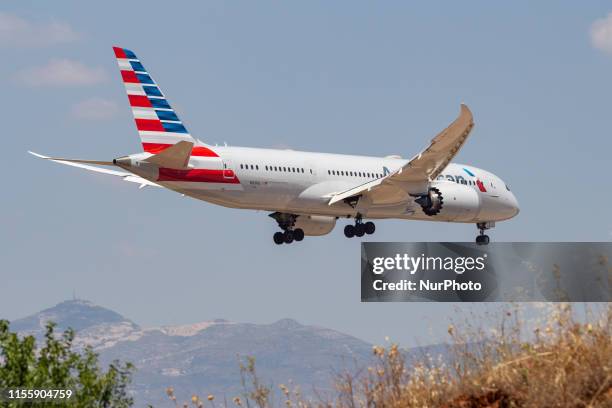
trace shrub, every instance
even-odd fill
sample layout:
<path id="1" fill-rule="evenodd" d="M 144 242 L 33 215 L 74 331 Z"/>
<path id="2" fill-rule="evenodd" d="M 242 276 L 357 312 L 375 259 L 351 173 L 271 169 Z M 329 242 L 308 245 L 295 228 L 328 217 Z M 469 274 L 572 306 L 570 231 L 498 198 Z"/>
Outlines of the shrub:
<path id="1" fill-rule="evenodd" d="M 45 341 L 41 348 L 37 348 L 35 338 L 31 336 L 21 337 L 9 331 L 9 321 L 0 320 L 0 389 L 15 388 L 38 389 L 71 389 L 74 393 L 69 402 L 70 407 L 105 407 L 122 408 L 132 406 L 133 401 L 127 390 L 133 369 L 131 363 L 112 362 L 106 371 L 100 369 L 97 356 L 89 346 L 81 352 L 73 350 L 74 331 L 68 329 L 58 336 L 55 331 L 53 322 L 46 325 Z M 13 407 L 21 407 L 25 405 L 15 402 L 4 402 L 2 406 Z"/>

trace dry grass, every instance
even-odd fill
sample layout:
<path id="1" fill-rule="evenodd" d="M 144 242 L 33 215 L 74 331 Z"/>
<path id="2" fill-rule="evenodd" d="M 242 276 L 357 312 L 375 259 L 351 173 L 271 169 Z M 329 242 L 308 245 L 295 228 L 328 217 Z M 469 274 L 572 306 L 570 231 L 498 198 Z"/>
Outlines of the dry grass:
<path id="1" fill-rule="evenodd" d="M 408 364 L 404 355 L 395 343 L 388 347 L 373 347 L 374 363 L 359 374 L 346 372 L 338 376 L 335 386 L 337 392 L 333 395 L 315 400 L 303 399 L 298 387 L 280 386 L 283 404 L 273 404 L 271 400 L 272 390 L 261 382 L 257 375 L 253 358 L 241 365 L 244 393 L 221 406 L 257 407 L 264 408 L 280 405 L 287 407 L 391 408 L 416 407 L 460 408 L 549 407 L 612 407 L 612 304 L 585 319 L 588 323 L 578 322 L 570 304 L 558 304 L 553 307 L 548 319 L 540 325 L 525 332 L 526 324 L 522 324 L 517 310 L 504 313 L 495 331 L 485 331 L 466 324 L 459 329 L 451 325 L 448 330 L 453 344 L 452 357 L 445 362 L 424 357 L 419 362 Z M 209 396 L 208 403 L 214 406 L 214 401 Z M 199 406 L 205 405 L 198 397 Z"/>

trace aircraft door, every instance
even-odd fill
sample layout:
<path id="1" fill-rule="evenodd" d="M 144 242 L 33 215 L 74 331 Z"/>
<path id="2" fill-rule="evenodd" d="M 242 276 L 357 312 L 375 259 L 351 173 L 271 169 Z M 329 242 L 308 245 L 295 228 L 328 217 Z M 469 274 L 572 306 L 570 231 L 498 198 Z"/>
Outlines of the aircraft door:
<path id="1" fill-rule="evenodd" d="M 227 160 L 224 160 L 222 161 L 223 165 L 223 177 L 227 179 L 231 179 L 235 178 L 235 174 L 233 170 L 231 169 Z"/>

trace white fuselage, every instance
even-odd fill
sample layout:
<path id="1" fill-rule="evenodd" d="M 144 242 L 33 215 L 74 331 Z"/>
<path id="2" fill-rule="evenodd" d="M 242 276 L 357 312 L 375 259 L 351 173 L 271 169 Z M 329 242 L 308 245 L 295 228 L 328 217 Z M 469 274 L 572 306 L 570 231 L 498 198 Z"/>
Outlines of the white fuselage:
<path id="1" fill-rule="evenodd" d="M 492 173 L 470 166 L 450 163 L 430 185 L 440 190 L 445 200 L 441 212 L 433 216 L 426 215 L 414 200 L 419 197 L 406 193 L 387 195 L 384 199 L 355 206 L 348 202 L 339 202 L 328 206 L 332 196 L 394 172 L 406 164 L 407 160 L 396 157 L 385 158 L 258 148 L 226 147 L 211 147 L 219 157 L 191 157 L 188 164 L 189 170 L 167 174 L 164 170 L 142 161 L 151 155 L 146 153 L 132 155 L 130 165 L 123 167 L 144 178 L 164 187 L 201 200 L 228 207 L 287 213 L 299 215 L 318 215 L 338 217 L 354 217 L 358 214 L 370 219 L 393 218 L 470 223 L 499 221 L 511 218 L 519 212 L 517 200 L 504 182 Z"/>

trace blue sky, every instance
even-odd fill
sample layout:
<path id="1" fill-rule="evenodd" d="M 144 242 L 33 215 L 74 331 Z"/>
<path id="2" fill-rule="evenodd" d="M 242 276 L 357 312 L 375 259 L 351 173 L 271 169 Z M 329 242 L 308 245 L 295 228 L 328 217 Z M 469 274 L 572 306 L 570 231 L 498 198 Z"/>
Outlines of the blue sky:
<path id="1" fill-rule="evenodd" d="M 484 310 L 487 305 L 416 304 L 360 304 L 359 299 L 359 241 L 344 239 L 340 228 L 323 238 L 308 238 L 298 245 L 276 247 L 270 237 L 277 227 L 266 213 L 221 208 L 155 189 L 138 190 L 135 185 L 38 160 L 26 154 L 29 149 L 46 154 L 105 160 L 139 151 L 138 140 L 111 48 L 112 44 L 135 50 L 195 137 L 211 143 L 375 155 L 414 155 L 457 115 L 460 101 L 470 104 L 477 126 L 456 160 L 493 171 L 509 183 L 522 206 L 518 218 L 498 225 L 490 235 L 496 241 L 609 241 L 612 237 L 611 192 L 608 174 L 611 146 L 612 6 L 606 2 L 448 2 L 266 2 L 102 2 L 56 1 L 50 9 L 35 1 L 5 2 L 0 10 L 0 35 L 3 129 L 3 185 L 0 203 L 0 316 L 13 320 L 72 296 L 72 292 L 120 312 L 144 325 L 188 323 L 221 316 L 236 321 L 269 322 L 285 317 L 338 329 L 376 343 L 388 336 L 407 345 L 433 342 L 443 337 L 449 317 L 462 318 L 470 310 Z M 475 226 L 383 220 L 372 239 L 380 241 L 472 241 Z"/>

